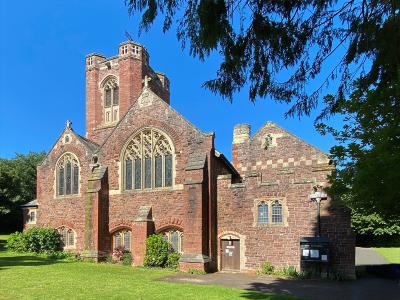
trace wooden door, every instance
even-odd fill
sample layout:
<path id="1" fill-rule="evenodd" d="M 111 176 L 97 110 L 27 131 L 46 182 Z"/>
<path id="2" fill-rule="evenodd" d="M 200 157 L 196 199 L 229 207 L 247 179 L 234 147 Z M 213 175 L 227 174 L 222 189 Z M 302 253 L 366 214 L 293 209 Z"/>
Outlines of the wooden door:
<path id="1" fill-rule="evenodd" d="M 221 240 L 221 269 L 224 270 L 240 270 L 240 240 Z"/>

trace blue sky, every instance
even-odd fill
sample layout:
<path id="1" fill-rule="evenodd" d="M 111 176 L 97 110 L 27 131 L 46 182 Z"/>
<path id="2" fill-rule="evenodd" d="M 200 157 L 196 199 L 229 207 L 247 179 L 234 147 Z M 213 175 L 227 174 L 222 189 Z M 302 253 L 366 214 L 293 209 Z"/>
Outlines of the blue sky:
<path id="1" fill-rule="evenodd" d="M 214 78 L 220 58 L 216 54 L 204 62 L 189 56 L 188 51 L 182 50 L 173 30 L 163 35 L 160 24 L 155 24 L 150 31 L 138 37 L 138 25 L 137 18 L 129 17 L 124 1 L 107 0 L 85 1 L 77 0 L 29 1 L 0 1 L 0 44 L 0 157 L 5 158 L 13 157 L 15 153 L 26 153 L 30 151 L 48 151 L 64 128 L 66 119 L 72 120 L 74 130 L 84 136 L 85 130 L 85 55 L 92 52 L 98 52 L 108 56 L 117 55 L 118 44 L 126 40 L 125 31 L 129 31 L 133 38 L 147 48 L 150 54 L 150 63 L 154 69 L 165 73 L 171 81 L 171 105 L 204 132 L 214 131 L 216 135 L 216 148 L 230 158 L 233 128 L 235 124 L 244 123 L 251 124 L 253 134 L 269 120 L 277 123 L 298 136 L 327 152 L 333 144 L 332 138 L 320 136 L 313 127 L 313 116 L 309 117 L 285 119 L 284 114 L 288 107 L 268 99 L 260 99 L 254 104 L 248 100 L 246 89 L 235 95 L 233 104 L 200 87 L 205 80 Z"/>

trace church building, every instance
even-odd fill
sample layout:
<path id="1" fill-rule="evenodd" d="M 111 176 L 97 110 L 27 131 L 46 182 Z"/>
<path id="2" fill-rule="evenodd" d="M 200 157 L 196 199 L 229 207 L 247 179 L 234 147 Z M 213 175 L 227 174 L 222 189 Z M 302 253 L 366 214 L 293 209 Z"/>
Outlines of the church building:
<path id="1" fill-rule="evenodd" d="M 293 266 L 300 271 L 318 263 L 343 277 L 354 277 L 354 236 L 350 226 L 349 210 L 325 195 L 322 189 L 328 185 L 327 177 L 334 167 L 325 153 L 290 133 L 275 123 L 268 122 L 252 135 L 249 125 L 241 124 L 233 127 L 232 162 L 214 147 L 214 132 L 203 132 L 171 107 L 169 81 L 165 74 L 152 70 L 147 50 L 140 44 L 128 40 L 119 46 L 117 55 L 109 58 L 97 53 L 86 55 L 86 133 L 84 137 L 74 131 L 69 121 L 41 164 L 37 168 L 37 198 L 23 206 L 25 227 L 42 226 L 57 228 L 61 234 L 64 250 L 76 252 L 82 256 L 100 260 L 111 253 L 115 247 L 122 246 L 131 251 L 134 265 L 142 265 L 146 249 L 145 242 L 147 237 L 155 233 L 164 235 L 173 250 L 181 254 L 179 265 L 181 270 L 196 269 L 208 271 L 229 270 L 246 272 L 259 270 L 263 262 L 268 261 L 277 268 Z M 322 249 L 318 241 L 325 243 Z M 320 203 L 320 216 L 317 208 Z"/>

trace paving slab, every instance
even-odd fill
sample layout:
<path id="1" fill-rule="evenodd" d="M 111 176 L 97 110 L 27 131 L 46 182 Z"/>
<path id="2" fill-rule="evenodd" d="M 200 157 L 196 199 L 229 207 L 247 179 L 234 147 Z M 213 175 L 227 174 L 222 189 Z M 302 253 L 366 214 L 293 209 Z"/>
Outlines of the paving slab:
<path id="1" fill-rule="evenodd" d="M 382 255 L 370 248 L 356 247 L 356 251 L 355 262 L 356 266 L 360 266 L 385 265 L 390 263 L 382 256 Z"/>

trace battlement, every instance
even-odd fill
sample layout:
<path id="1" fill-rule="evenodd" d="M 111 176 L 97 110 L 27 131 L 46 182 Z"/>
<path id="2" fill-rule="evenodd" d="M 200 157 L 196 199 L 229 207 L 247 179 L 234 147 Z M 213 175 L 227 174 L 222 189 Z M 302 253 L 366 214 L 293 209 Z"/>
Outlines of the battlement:
<path id="1" fill-rule="evenodd" d="M 118 54 L 114 56 L 108 58 L 102 54 L 96 53 L 91 53 L 86 56 L 86 69 L 99 68 L 109 68 L 112 66 L 118 66 L 120 60 L 123 60 L 129 58 L 133 58 L 139 60 L 143 62 L 147 65 L 149 64 L 149 55 L 147 49 L 143 46 L 138 43 L 131 41 L 127 41 L 120 44 L 118 48 Z"/>
<path id="2" fill-rule="evenodd" d="M 138 43 L 131 41 L 127 41 L 119 44 L 117 55 L 111 57 L 107 57 L 102 54 L 96 53 L 89 54 L 85 57 L 86 77 L 86 99 L 87 137 L 92 139 L 98 143 L 107 135 L 106 131 L 110 128 L 115 126 L 121 118 L 138 98 L 142 91 L 146 77 L 149 88 L 168 104 L 170 100 L 170 85 L 169 80 L 165 74 L 153 70 L 149 63 L 149 55 L 147 49 Z"/>

